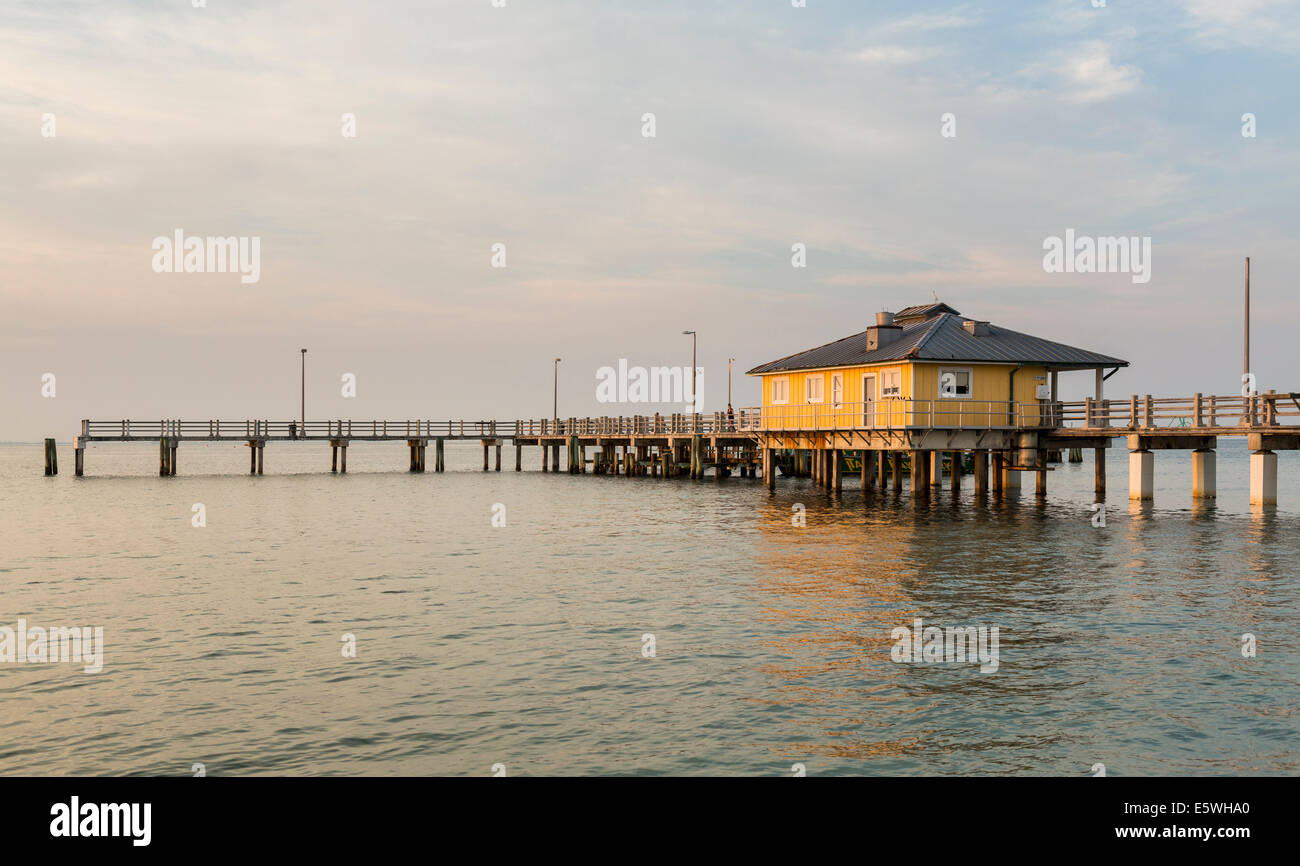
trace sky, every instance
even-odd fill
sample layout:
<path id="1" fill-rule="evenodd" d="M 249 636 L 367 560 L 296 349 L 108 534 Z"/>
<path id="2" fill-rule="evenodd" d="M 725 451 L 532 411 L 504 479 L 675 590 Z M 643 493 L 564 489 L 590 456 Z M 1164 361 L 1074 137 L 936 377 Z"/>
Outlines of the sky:
<path id="1" fill-rule="evenodd" d="M 1238 394 L 1242 369 L 1242 258 L 1252 256 L 1252 364 L 1260 389 L 1300 390 L 1294 370 L 1300 134 L 1300 4 L 1281 0 L 1080 0 L 994 3 L 791 1 L 473 0 L 205 0 L 0 0 L 0 441 L 74 436 L 79 419 L 291 419 L 299 413 L 300 348 L 307 347 L 308 419 L 549 418 L 556 356 L 561 416 L 674 412 L 679 406 L 614 406 L 595 399 L 601 366 L 689 366 L 695 329 L 706 410 L 725 407 L 730 357 L 736 408 L 759 402 L 750 367 L 864 330 L 878 312 L 938 299 L 973 317 L 1131 361 L 1107 383 L 1108 395 Z M 1151 238 L 1151 280 L 1136 284 L 1128 273 L 1047 273 L 1043 243 L 1070 230 L 1079 235 Z M 153 242 L 175 234 L 260 239 L 260 279 L 244 283 L 238 273 L 156 273 Z M 1063 399 L 1091 394 L 1090 372 L 1062 375 Z M 805 244 L 806 267 L 792 266 L 792 245 Z M 343 375 L 355 376 L 356 397 L 342 396 Z M 504 244 L 505 267 L 493 267 L 493 245 Z M 1255 115 L 1255 136 L 1243 136 L 1244 114 Z"/>

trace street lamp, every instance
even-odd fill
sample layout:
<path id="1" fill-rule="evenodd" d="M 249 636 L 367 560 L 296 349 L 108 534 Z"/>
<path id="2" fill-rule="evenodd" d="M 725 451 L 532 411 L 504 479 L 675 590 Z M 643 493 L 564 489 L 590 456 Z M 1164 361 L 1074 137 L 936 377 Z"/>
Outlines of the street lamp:
<path id="1" fill-rule="evenodd" d="M 307 348 L 301 348 L 301 402 L 300 406 L 302 427 L 301 434 L 306 436 L 305 419 L 305 356 L 307 352 Z"/>
<path id="2" fill-rule="evenodd" d="M 554 359 L 554 379 L 553 402 L 553 420 L 558 426 L 558 365 L 562 359 L 558 357 Z"/>
<path id="3" fill-rule="evenodd" d="M 692 330 L 684 330 L 681 334 L 692 336 L 692 358 L 691 381 L 692 385 L 691 392 L 691 396 L 692 410 L 695 410 L 697 401 L 696 386 L 696 354 L 697 338 L 696 331 Z"/>
<path id="4" fill-rule="evenodd" d="M 728 358 L 728 397 L 727 402 L 729 409 L 732 402 L 732 366 L 734 362 L 735 358 Z"/>

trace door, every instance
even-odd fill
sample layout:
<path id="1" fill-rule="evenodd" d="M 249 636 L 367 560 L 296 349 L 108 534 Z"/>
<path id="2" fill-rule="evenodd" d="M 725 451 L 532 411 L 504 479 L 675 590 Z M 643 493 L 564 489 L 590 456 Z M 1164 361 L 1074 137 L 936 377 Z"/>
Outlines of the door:
<path id="1" fill-rule="evenodd" d="M 875 427 L 875 419 L 876 376 L 872 374 L 863 376 L 863 415 L 862 422 L 864 427 Z"/>

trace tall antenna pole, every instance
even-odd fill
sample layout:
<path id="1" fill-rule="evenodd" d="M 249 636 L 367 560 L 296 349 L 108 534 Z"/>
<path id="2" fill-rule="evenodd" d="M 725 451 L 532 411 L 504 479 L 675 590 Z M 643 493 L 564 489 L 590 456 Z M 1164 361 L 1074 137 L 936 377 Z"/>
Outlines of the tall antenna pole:
<path id="1" fill-rule="evenodd" d="M 1243 372 L 1244 376 L 1250 373 L 1250 352 L 1249 348 L 1250 334 L 1250 257 L 1245 257 L 1245 284 L 1244 307 L 1244 367 Z"/>

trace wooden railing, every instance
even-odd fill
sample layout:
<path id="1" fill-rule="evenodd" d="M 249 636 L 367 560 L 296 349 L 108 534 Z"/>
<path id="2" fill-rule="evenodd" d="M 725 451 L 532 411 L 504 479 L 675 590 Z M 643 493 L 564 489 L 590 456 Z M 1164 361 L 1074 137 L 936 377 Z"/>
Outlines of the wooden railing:
<path id="1" fill-rule="evenodd" d="M 135 438 L 156 439 L 163 436 L 201 439 L 322 438 L 430 438 L 460 436 L 468 438 L 494 438 L 511 429 L 515 422 L 435 420 L 365 421 L 340 420 L 299 422 L 250 419 L 235 421 L 218 420 L 192 421 L 167 419 L 158 421 L 125 420 L 115 421 L 83 420 L 82 436 L 93 438 Z"/>
<path id="2" fill-rule="evenodd" d="M 751 413 L 758 410 L 747 409 L 731 413 L 724 412 L 643 416 L 613 416 L 557 419 L 523 420 L 515 422 L 515 435 L 521 437 L 574 435 L 591 436 L 654 435 L 713 435 L 743 432 L 754 429 Z"/>
<path id="3" fill-rule="evenodd" d="M 891 429 L 1010 429 L 1043 428 L 1097 429 L 1216 428 L 1267 428 L 1289 426 L 1286 419 L 1300 418 L 1300 393 L 1269 392 L 1247 397 L 1195 395 L 1189 398 L 1154 398 L 1149 395 L 1110 400 L 1013 402 L 949 399 L 929 400 L 890 398 L 869 403 L 811 404 L 744 408 L 734 412 L 497 421 L 482 420 L 316 421 L 225 420 L 83 421 L 81 435 L 90 439 L 156 439 L 166 436 L 182 439 L 304 439 L 351 438 L 360 439 L 537 437 L 541 436 L 742 435 L 773 431 Z"/>
<path id="4" fill-rule="evenodd" d="M 1094 399 L 1057 403 L 1060 422 L 1058 426 L 1087 429 L 1117 428 L 1134 430 L 1162 428 L 1265 427 L 1287 426 L 1285 419 L 1300 417 L 1300 394 L 1269 392 L 1250 396 L 1208 396 L 1197 394 L 1189 398 L 1154 398 L 1150 395 L 1132 395 L 1124 400 Z"/>
<path id="5" fill-rule="evenodd" d="M 924 400 L 907 398 L 888 398 L 867 403 L 779 405 L 744 410 L 750 426 L 742 429 L 766 431 L 893 429 L 1005 429 L 1052 426 L 1055 418 L 1051 404 L 953 399 Z"/>

